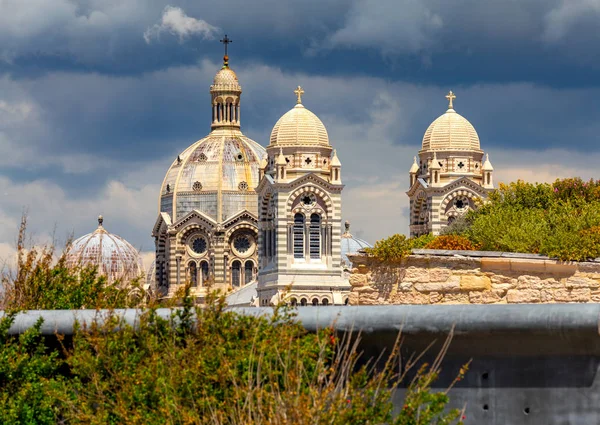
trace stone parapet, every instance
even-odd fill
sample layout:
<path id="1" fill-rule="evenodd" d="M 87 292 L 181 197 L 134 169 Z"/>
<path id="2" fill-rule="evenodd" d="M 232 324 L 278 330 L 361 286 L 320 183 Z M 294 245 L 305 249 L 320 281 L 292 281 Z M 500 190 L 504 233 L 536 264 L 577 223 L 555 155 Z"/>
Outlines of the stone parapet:
<path id="1" fill-rule="evenodd" d="M 351 286 L 350 305 L 401 304 L 495 304 L 600 302 L 600 261 L 586 262 L 562 262 L 541 255 L 494 252 L 414 249 L 412 254 L 399 262 L 386 263 L 362 253 L 348 255 L 354 266 L 349 279 Z"/>

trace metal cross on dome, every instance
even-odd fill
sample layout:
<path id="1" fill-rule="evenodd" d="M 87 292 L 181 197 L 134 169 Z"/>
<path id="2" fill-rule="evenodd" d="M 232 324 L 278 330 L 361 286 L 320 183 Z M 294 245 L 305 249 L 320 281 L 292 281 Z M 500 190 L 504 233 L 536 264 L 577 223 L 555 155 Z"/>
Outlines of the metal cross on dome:
<path id="1" fill-rule="evenodd" d="M 454 93 L 450 90 L 448 94 L 445 97 L 447 98 L 449 102 L 449 109 L 453 109 L 453 101 L 456 97 Z"/>
<path id="2" fill-rule="evenodd" d="M 219 41 L 224 44 L 225 48 L 225 56 L 229 55 L 228 54 L 228 44 L 232 43 L 232 40 L 229 38 L 228 37 L 226 33 L 224 37 L 224 38 Z"/>
<path id="3" fill-rule="evenodd" d="M 300 87 L 302 86 L 298 86 L 296 90 L 294 90 L 294 92 L 297 96 L 297 104 L 302 104 L 301 97 L 304 93 L 304 90 Z"/>

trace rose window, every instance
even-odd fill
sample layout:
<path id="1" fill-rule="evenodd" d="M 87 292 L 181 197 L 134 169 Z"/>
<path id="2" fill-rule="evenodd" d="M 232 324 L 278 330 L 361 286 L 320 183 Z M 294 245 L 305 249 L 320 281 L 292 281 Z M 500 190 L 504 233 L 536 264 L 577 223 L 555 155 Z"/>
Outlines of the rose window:
<path id="1" fill-rule="evenodd" d="M 252 243 L 249 238 L 248 236 L 240 236 L 234 239 L 233 246 L 236 251 L 241 254 L 246 254 L 250 249 L 252 245 Z"/>
<path id="2" fill-rule="evenodd" d="M 308 195 L 304 195 L 301 200 L 302 204 L 306 207 L 312 206 L 316 201 L 316 199 L 314 195 L 312 194 L 306 194 Z"/>
<path id="3" fill-rule="evenodd" d="M 239 190 L 244 191 L 248 190 L 248 186 L 247 182 L 243 181 L 241 182 L 240 182 L 238 186 Z"/>
<path id="4" fill-rule="evenodd" d="M 202 190 L 202 186 L 201 182 L 197 181 L 195 182 L 194 182 L 192 187 L 193 191 L 197 191 L 197 192 Z"/>
<path id="5" fill-rule="evenodd" d="M 461 196 L 462 197 L 457 197 L 454 201 L 454 206 L 457 211 L 462 212 L 466 211 L 469 207 L 469 201 L 467 197 Z"/>
<path id="6" fill-rule="evenodd" d="M 203 237 L 197 237 L 192 240 L 191 247 L 193 252 L 197 254 L 202 254 L 206 252 L 207 248 L 207 242 L 205 238 Z"/>

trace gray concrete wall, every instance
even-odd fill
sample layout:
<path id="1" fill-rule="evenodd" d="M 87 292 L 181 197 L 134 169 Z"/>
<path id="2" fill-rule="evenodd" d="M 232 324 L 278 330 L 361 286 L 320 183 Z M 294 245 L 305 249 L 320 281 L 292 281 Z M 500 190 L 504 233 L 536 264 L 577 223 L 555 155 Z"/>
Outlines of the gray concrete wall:
<path id="1" fill-rule="evenodd" d="M 452 406 L 461 407 L 466 404 L 466 424 L 558 424 L 600 424 L 600 392 L 598 374 L 600 362 L 600 304 L 559 304 L 539 305 L 521 304 L 517 305 L 454 305 L 418 306 L 414 305 L 335 307 L 304 307 L 298 309 L 298 319 L 310 330 L 332 325 L 340 332 L 361 332 L 362 341 L 360 347 L 364 352 L 364 358 L 377 357 L 383 350 L 390 351 L 400 330 L 404 336 L 402 351 L 404 356 L 421 351 L 434 340 L 438 343 L 429 350 L 430 358 L 435 356 L 449 332 L 454 328 L 454 337 L 449 350 L 442 364 L 442 373 L 437 384 L 438 388 L 445 388 L 453 379 L 462 365 L 472 358 L 472 364 L 465 378 L 450 393 Z M 43 332 L 52 334 L 55 330 L 68 334 L 76 316 L 81 322 L 103 317 L 103 313 L 81 310 L 60 312 L 32 311 L 19 315 L 11 332 L 18 333 L 32 325 L 39 316 L 46 317 Z M 239 308 L 240 312 L 255 315 L 272 313 L 269 308 Z M 116 311 L 124 315 L 130 323 L 135 323 L 136 310 Z M 396 396 L 397 407 L 403 406 L 401 390 Z M 164 309 L 158 312 L 166 318 L 171 311 Z"/>

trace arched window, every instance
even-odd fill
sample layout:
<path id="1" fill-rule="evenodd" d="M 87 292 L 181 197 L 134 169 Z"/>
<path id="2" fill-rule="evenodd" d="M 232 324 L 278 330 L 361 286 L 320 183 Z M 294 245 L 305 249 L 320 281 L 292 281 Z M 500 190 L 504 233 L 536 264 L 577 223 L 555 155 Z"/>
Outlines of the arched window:
<path id="1" fill-rule="evenodd" d="M 290 301 L 290 305 L 294 307 L 297 306 L 297 299 L 295 298 L 291 298 Z"/>
<path id="2" fill-rule="evenodd" d="M 305 219 L 304 215 L 300 213 L 296 213 L 294 217 L 293 238 L 294 247 L 293 245 L 294 253 L 294 258 L 299 259 L 304 258 L 304 225 Z"/>
<path id="3" fill-rule="evenodd" d="M 251 282 L 253 278 L 253 272 L 254 266 L 253 262 L 248 260 L 245 264 L 244 269 L 244 284 L 247 284 Z"/>
<path id="4" fill-rule="evenodd" d="M 196 263 L 194 262 L 190 262 L 188 266 L 188 277 L 192 287 L 196 287 L 197 285 L 197 270 Z"/>
<path id="5" fill-rule="evenodd" d="M 313 298 L 312 301 L 312 305 L 314 306 L 318 306 L 319 302 L 320 301 L 316 298 Z"/>
<path id="6" fill-rule="evenodd" d="M 328 298 L 327 300 L 326 298 L 322 300 L 322 305 L 327 306 L 329 303 Z"/>
<path id="7" fill-rule="evenodd" d="M 232 264 L 232 286 L 235 288 L 240 287 L 241 275 L 241 262 L 236 260 Z"/>
<path id="8" fill-rule="evenodd" d="M 202 278 L 202 282 L 206 282 L 208 280 L 209 276 L 209 266 L 207 261 L 202 261 L 201 264 Z"/>
<path id="9" fill-rule="evenodd" d="M 321 218 L 319 214 L 313 213 L 310 218 L 309 237 L 309 241 L 310 245 L 309 250 L 311 259 L 320 259 L 320 233 L 321 229 L 320 228 Z"/>
<path id="10" fill-rule="evenodd" d="M 306 306 L 308 301 L 307 300 L 306 298 L 302 298 L 300 303 L 302 307 L 303 306 Z"/>

